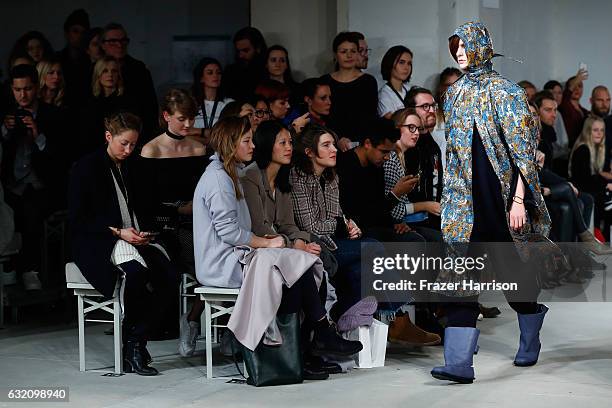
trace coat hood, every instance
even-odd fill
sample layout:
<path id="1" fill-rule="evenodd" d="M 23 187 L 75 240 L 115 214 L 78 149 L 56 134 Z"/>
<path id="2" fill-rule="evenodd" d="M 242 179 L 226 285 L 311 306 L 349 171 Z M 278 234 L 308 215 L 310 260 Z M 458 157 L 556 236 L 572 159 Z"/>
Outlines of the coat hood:
<path id="1" fill-rule="evenodd" d="M 481 22 L 468 22 L 457 28 L 449 40 L 456 36 L 462 40 L 465 46 L 465 50 L 468 61 L 467 72 L 473 72 L 485 69 L 489 70 L 493 68 L 491 60 L 495 55 L 493 49 L 492 42 L 487 28 Z M 456 60 L 456 55 L 451 56 Z"/>

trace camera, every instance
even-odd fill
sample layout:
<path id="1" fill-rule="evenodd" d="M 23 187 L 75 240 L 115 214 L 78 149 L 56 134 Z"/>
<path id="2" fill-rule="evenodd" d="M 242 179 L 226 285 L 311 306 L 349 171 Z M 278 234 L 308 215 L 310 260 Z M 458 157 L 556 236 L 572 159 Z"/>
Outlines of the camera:
<path id="1" fill-rule="evenodd" d="M 31 112 L 24 109 L 16 109 L 14 113 L 15 121 L 14 133 L 20 135 L 27 135 L 27 127 L 23 120 L 26 117 L 31 117 L 33 116 Z"/>

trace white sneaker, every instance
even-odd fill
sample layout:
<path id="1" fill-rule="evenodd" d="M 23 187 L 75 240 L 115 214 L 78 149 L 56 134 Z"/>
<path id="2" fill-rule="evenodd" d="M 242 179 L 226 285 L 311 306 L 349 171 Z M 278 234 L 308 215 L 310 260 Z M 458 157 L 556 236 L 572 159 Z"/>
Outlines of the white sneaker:
<path id="1" fill-rule="evenodd" d="M 27 290 L 40 290 L 42 289 L 42 285 L 38 277 L 38 272 L 34 271 L 30 271 L 28 272 L 24 272 L 22 275 L 22 279 L 24 287 Z"/>
<path id="2" fill-rule="evenodd" d="M 477 318 L 478 321 L 482 321 L 484 318 L 483 314 L 481 313 L 480 312 Z"/>
<path id="3" fill-rule="evenodd" d="M 199 322 L 191 321 L 187 320 L 188 313 L 186 313 L 181 316 L 180 321 L 180 336 L 178 349 L 181 356 L 186 357 L 192 356 L 195 350 L 196 344 L 196 339 L 200 326 Z"/>

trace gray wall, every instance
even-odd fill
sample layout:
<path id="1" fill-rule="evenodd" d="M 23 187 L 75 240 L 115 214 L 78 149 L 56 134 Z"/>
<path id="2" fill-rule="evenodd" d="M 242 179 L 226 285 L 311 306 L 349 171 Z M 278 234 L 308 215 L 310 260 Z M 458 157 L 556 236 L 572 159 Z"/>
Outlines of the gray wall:
<path id="1" fill-rule="evenodd" d="M 151 71 L 156 85 L 161 86 L 172 79 L 172 37 L 176 35 L 232 35 L 238 29 L 249 24 L 249 0 L 225 0 L 221 1 L 203 0 L 109 0 L 102 1 L 90 0 L 17 0 L 0 0 L 0 24 L 3 34 L 0 38 L 0 65 L 5 72 L 9 54 L 15 40 L 26 31 L 34 29 L 41 31 L 47 36 L 56 50 L 64 48 L 63 25 L 66 16 L 75 8 L 83 8 L 89 11 L 91 26 L 102 26 L 111 21 L 119 22 L 125 26 L 131 39 L 129 51 L 132 56 L 145 62 Z"/>

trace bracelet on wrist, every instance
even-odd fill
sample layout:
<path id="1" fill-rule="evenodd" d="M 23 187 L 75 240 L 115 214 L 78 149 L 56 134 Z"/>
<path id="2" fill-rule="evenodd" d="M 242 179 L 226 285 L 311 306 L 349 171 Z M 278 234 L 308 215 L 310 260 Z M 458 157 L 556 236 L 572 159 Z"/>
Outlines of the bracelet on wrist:
<path id="1" fill-rule="evenodd" d="M 515 196 L 512 199 L 512 201 L 518 204 L 524 204 L 524 200 L 523 197 Z"/>

